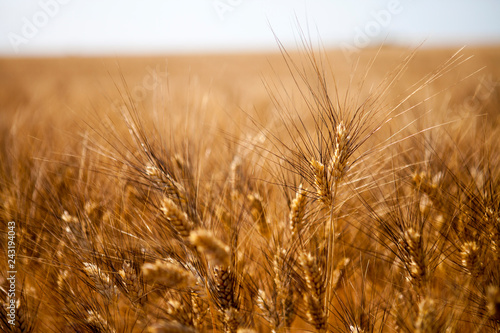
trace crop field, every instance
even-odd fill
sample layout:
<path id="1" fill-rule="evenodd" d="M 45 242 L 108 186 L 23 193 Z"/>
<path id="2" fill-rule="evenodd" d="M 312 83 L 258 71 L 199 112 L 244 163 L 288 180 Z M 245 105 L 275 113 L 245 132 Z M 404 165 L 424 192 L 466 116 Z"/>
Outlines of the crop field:
<path id="1" fill-rule="evenodd" d="M 316 50 L 305 43 L 302 50 L 275 54 L 196 55 L 132 58 L 52 58 L 0 59 L 0 296 L 0 332 L 373 332 L 499 332 L 500 321 L 500 48 L 430 49 L 411 50 L 393 47 L 364 50 L 348 59 L 340 51 Z"/>

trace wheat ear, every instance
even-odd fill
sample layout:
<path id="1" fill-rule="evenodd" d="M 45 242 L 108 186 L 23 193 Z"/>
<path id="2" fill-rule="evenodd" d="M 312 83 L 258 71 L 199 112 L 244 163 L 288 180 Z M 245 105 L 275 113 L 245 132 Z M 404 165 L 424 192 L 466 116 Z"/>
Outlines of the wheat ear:
<path id="1" fill-rule="evenodd" d="M 409 275 L 411 279 L 417 286 L 421 286 L 421 284 L 425 281 L 427 274 L 427 269 L 423 246 L 422 241 L 421 234 L 412 228 L 408 228 L 404 233 L 406 248 L 406 253 L 405 257 L 407 262 L 405 263 L 408 270 Z"/>
<path id="2" fill-rule="evenodd" d="M 214 269 L 214 278 L 215 292 L 213 295 L 218 308 L 224 323 L 224 331 L 227 333 L 235 333 L 239 325 L 238 314 L 239 305 L 237 300 L 236 291 L 236 277 L 229 267 L 217 266 Z"/>
<path id="3" fill-rule="evenodd" d="M 112 280 L 109 275 L 101 270 L 97 265 L 91 263 L 83 262 L 85 273 L 91 278 L 94 283 L 96 290 L 102 295 L 109 301 L 116 295 L 116 288 Z"/>
<path id="4" fill-rule="evenodd" d="M 317 196 L 326 207 L 330 207 L 333 201 L 332 196 L 331 190 L 328 178 L 327 171 L 324 166 L 321 162 L 313 158 L 310 162 L 312 169 L 314 177 L 314 183 L 316 190 Z"/>
<path id="5" fill-rule="evenodd" d="M 266 214 L 263 206 L 262 199 L 257 193 L 252 195 L 248 195 L 248 199 L 250 202 L 250 211 L 253 219 L 257 226 L 259 233 L 267 239 L 271 238 L 271 233 L 269 225 L 266 218 Z"/>
<path id="6" fill-rule="evenodd" d="M 324 310 L 325 296 L 326 291 L 325 284 L 325 278 L 324 273 L 317 264 L 316 258 L 309 253 L 302 253 L 299 257 L 299 262 L 304 271 L 307 288 L 307 292 L 303 296 L 308 307 L 306 312 L 309 322 L 315 327 L 318 332 L 326 332 L 327 318 Z"/>
<path id="7" fill-rule="evenodd" d="M 159 260 L 154 263 L 145 263 L 141 268 L 145 279 L 149 281 L 160 283 L 168 288 L 174 288 L 176 289 L 185 288 L 193 284 L 193 279 L 192 275 L 186 270 L 179 265 Z"/>
<path id="8" fill-rule="evenodd" d="M 436 332 L 436 311 L 435 302 L 431 299 L 425 297 L 418 305 L 418 313 L 417 317 L 415 321 L 415 333 L 431 333 Z"/>
<path id="9" fill-rule="evenodd" d="M 214 236 L 210 231 L 202 229 L 198 229 L 191 232 L 189 238 L 190 242 L 197 248 L 199 252 L 204 254 L 211 263 L 215 266 L 229 266 L 230 262 L 230 250 L 228 246 Z"/>
<path id="10" fill-rule="evenodd" d="M 178 235 L 184 239 L 187 239 L 194 225 L 189 221 L 187 214 L 180 209 L 170 198 L 164 197 L 163 202 L 161 209 L 164 215 Z"/>
<path id="11" fill-rule="evenodd" d="M 144 303 L 143 292 L 143 288 L 140 277 L 137 273 L 135 268 L 130 260 L 124 260 L 122 267 L 122 273 L 123 271 L 122 277 L 126 285 L 127 291 L 127 295 L 132 303 L 133 304 L 139 303 L 137 304 L 143 305 Z"/>
<path id="12" fill-rule="evenodd" d="M 305 190 L 303 189 L 302 184 L 300 184 L 295 197 L 292 202 L 291 205 L 289 217 L 290 221 L 290 229 L 292 234 L 292 238 L 299 235 L 303 226 L 303 221 L 305 213 L 305 209 L 307 202 L 307 198 L 305 194 Z"/>

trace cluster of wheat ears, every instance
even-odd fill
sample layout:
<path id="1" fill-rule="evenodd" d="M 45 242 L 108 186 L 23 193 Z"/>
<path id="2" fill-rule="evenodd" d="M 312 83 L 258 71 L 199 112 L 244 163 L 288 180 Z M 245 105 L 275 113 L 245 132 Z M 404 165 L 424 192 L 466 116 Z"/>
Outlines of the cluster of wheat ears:
<path id="1" fill-rule="evenodd" d="M 100 113 L 61 126 L 79 137 L 71 144 L 55 129 L 57 121 L 38 122 L 14 117 L 2 127 L 0 153 L 0 212 L 2 235 L 6 235 L 6 221 L 16 221 L 18 278 L 16 326 L 10 325 L 2 309 L 0 325 L 1 331 L 108 332 L 461 332 L 498 332 L 500 328 L 500 157 L 498 144 L 500 99 L 499 88 L 455 96 L 452 88 L 443 89 L 436 83 L 467 60 L 459 52 L 404 91 L 398 86 L 413 57 L 413 52 L 377 84 L 366 87 L 366 76 L 357 81 L 338 81 L 330 74 L 327 56 L 308 50 L 302 63 L 283 50 L 283 59 L 292 73 L 291 87 L 267 83 L 273 116 L 244 109 L 245 125 L 222 122 L 216 128 L 192 127 L 174 104 L 169 116 L 137 107 L 124 93 L 125 107 L 118 112 Z M 1 251 L 2 300 L 5 295 L 6 251 Z M 438 94 L 452 95 L 453 101 L 429 102 Z"/>

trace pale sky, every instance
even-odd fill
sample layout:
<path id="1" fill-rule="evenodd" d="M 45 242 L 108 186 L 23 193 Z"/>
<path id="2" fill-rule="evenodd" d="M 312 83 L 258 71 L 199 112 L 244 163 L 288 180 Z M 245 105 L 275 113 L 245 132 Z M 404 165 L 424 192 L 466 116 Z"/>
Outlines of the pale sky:
<path id="1" fill-rule="evenodd" d="M 196 52 L 235 52 L 275 50 L 277 45 L 272 32 L 289 48 L 296 46 L 300 37 L 298 26 L 313 40 L 320 38 L 325 47 L 358 48 L 383 42 L 387 44 L 414 45 L 424 42 L 424 47 L 500 44 L 500 0 L 327 0 L 74 0 L 0 0 L 0 56 L 63 55 L 177 53 Z"/>

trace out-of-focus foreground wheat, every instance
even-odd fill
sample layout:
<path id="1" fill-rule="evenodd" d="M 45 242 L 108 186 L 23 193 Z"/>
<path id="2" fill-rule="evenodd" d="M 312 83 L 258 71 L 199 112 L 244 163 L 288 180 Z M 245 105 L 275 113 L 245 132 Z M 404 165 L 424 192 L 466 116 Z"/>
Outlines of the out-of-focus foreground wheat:
<path id="1" fill-rule="evenodd" d="M 16 222 L 17 280 L 16 327 L 11 326 L 2 308 L 0 326 L 2 331 L 33 332 L 285 332 L 289 331 L 346 332 L 497 332 L 500 328 L 500 162 L 499 141 L 500 99 L 498 50 L 428 51 L 410 52 L 387 48 L 379 52 L 365 51 L 357 62 L 347 63 L 339 52 L 249 56 L 174 57 L 165 59 L 92 60 L 88 59 L 0 60 L 0 199 L 1 243 L 0 266 L 1 300 L 7 299 L 7 221 Z"/>

